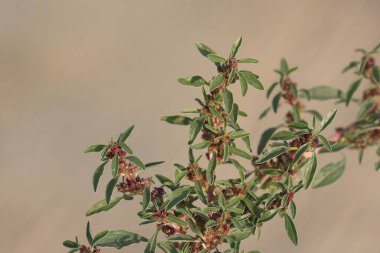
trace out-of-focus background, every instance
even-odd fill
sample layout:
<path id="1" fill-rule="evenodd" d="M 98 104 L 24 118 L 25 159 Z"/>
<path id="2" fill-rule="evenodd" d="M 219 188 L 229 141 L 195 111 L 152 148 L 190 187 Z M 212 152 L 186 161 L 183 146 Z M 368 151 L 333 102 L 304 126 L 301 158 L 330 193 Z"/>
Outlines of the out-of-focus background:
<path id="1" fill-rule="evenodd" d="M 290 64 L 301 68 L 293 77 L 301 88 L 328 83 L 345 90 L 354 79 L 352 74 L 340 75 L 342 67 L 359 55 L 352 51 L 358 47 L 371 48 L 380 41 L 380 0 L 335 1 L 151 1 L 73 1 L 31 1 L 1 0 L 0 5 L 0 226 L 1 252 L 66 252 L 61 241 L 79 235 L 83 242 L 86 222 L 85 211 L 94 201 L 103 198 L 105 180 L 100 184 L 99 192 L 93 193 L 91 183 L 92 172 L 99 163 L 96 155 L 84 155 L 83 150 L 88 144 L 101 143 L 118 134 L 131 124 L 137 126 L 128 143 L 145 162 L 165 160 L 166 164 L 149 172 L 170 175 L 174 172 L 173 162 L 186 163 L 188 128 L 165 124 L 159 120 L 162 115 L 175 114 L 182 109 L 195 106 L 194 97 L 200 96 L 200 90 L 179 85 L 176 81 L 177 77 L 199 74 L 209 78 L 216 72 L 211 63 L 200 55 L 194 47 L 194 42 L 204 42 L 221 54 L 228 54 L 232 42 L 241 34 L 244 41 L 238 56 L 258 58 L 260 63 L 249 67 L 259 75 L 267 88 L 278 77 L 272 70 L 278 66 L 281 57 L 286 56 Z M 244 242 L 244 249 L 256 249 L 262 252 L 380 252 L 379 240 L 380 230 L 380 173 L 373 170 L 374 152 L 366 151 L 363 165 L 358 165 L 356 152 L 346 151 L 347 169 L 341 180 L 329 187 L 304 192 L 296 196 L 298 212 L 295 222 L 298 229 L 300 242 L 298 247 L 294 247 L 287 237 L 282 220 L 278 218 L 263 227 L 260 242 L 253 238 Z M 126 202 L 109 212 L 90 217 L 94 231 L 124 228 L 151 237 L 152 226 L 138 226 L 139 202 Z M 246 98 L 236 95 L 241 107 L 250 116 L 240 124 L 252 133 L 255 148 L 263 130 L 282 121 L 281 113 L 258 122 L 259 113 L 270 104 L 263 92 L 250 89 Z M 348 124 L 354 116 L 357 109 L 338 106 L 339 111 L 333 126 Z M 326 113 L 335 105 L 325 102 L 308 105 Z M 342 154 L 322 156 L 320 165 L 339 158 Z M 231 168 L 222 168 L 217 172 L 222 178 L 232 174 Z M 122 252 L 142 252 L 144 245 L 136 245 Z"/>

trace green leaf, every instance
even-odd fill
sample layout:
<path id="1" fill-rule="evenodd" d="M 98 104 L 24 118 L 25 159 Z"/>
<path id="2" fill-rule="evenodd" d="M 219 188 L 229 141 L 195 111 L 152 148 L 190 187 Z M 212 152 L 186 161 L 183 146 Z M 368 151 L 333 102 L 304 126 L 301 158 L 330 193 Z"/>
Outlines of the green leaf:
<path id="1" fill-rule="evenodd" d="M 379 83 L 380 83 L 380 77 L 379 68 L 378 66 L 374 66 L 373 72 L 373 76 L 376 82 Z"/>
<path id="2" fill-rule="evenodd" d="M 115 188 L 118 182 L 118 177 L 114 177 L 116 178 L 111 179 L 107 185 L 106 190 L 105 196 L 107 204 L 110 204 L 110 202 L 113 191 Z"/>
<path id="3" fill-rule="evenodd" d="M 145 166 L 144 164 L 138 157 L 134 156 L 130 156 L 126 157 L 126 159 L 133 163 L 141 169 L 145 170 Z"/>
<path id="4" fill-rule="evenodd" d="M 180 181 L 188 174 L 188 171 L 186 170 L 182 171 L 179 171 L 178 175 L 177 173 L 174 181 L 174 185 L 176 186 L 179 185 Z"/>
<path id="5" fill-rule="evenodd" d="M 86 216 L 89 216 L 103 211 L 107 211 L 109 210 L 118 204 L 123 198 L 124 197 L 116 197 L 112 198 L 108 205 L 107 202 L 105 199 L 98 201 L 90 207 L 86 213 Z"/>
<path id="6" fill-rule="evenodd" d="M 117 173 L 118 175 L 119 160 L 119 156 L 117 155 L 115 155 L 112 160 L 111 166 L 112 176 L 115 177 L 116 177 Z"/>
<path id="7" fill-rule="evenodd" d="M 232 109 L 233 105 L 233 94 L 229 91 L 226 89 L 224 90 L 223 91 L 223 100 L 225 107 L 227 113 L 230 113 Z"/>
<path id="8" fill-rule="evenodd" d="M 258 146 L 257 153 L 260 154 L 261 154 L 263 150 L 264 150 L 266 145 L 271 138 L 274 133 L 277 129 L 277 127 L 273 127 L 265 130 L 261 136 Z"/>
<path id="9" fill-rule="evenodd" d="M 197 87 L 204 86 L 202 85 L 207 85 L 207 82 L 200 76 L 192 76 L 190 77 L 180 78 L 179 77 L 178 82 L 184 85 L 187 85 Z"/>
<path id="10" fill-rule="evenodd" d="M 270 96 L 270 95 L 274 89 L 278 84 L 278 82 L 273 83 L 269 88 L 268 88 L 266 97 L 269 98 Z"/>
<path id="11" fill-rule="evenodd" d="M 363 101 L 359 107 L 357 115 L 358 118 L 361 119 L 365 118 L 365 115 L 366 117 L 369 111 L 373 106 L 374 102 L 372 99 L 368 99 L 370 100 L 365 100 L 364 103 Z"/>
<path id="12" fill-rule="evenodd" d="M 237 169 L 239 173 L 241 182 L 244 182 L 245 180 L 245 174 L 244 174 L 246 170 L 245 169 L 239 162 L 234 159 L 231 159 L 231 161 Z"/>
<path id="13" fill-rule="evenodd" d="M 146 238 L 134 233 L 128 231 L 122 230 L 118 230 L 116 231 L 111 231 L 97 242 L 97 246 L 104 247 L 112 247 L 118 249 L 120 249 L 126 246 L 133 244 L 142 242 L 146 242 L 147 240 Z"/>
<path id="14" fill-rule="evenodd" d="M 203 189 L 199 181 L 195 181 L 195 190 L 197 195 L 199 199 L 200 200 L 205 204 L 207 204 L 207 201 L 205 196 L 203 192 Z"/>
<path id="15" fill-rule="evenodd" d="M 145 168 L 153 167 L 163 163 L 166 161 L 159 161 L 157 162 L 153 162 L 145 164 Z"/>
<path id="16" fill-rule="evenodd" d="M 76 242 L 68 240 L 65 240 L 63 243 L 64 246 L 70 248 L 77 248 L 81 246 Z"/>
<path id="17" fill-rule="evenodd" d="M 143 196 L 142 207 L 142 211 L 145 211 L 149 204 L 150 200 L 150 192 L 149 188 L 144 187 Z"/>
<path id="18" fill-rule="evenodd" d="M 344 73 L 353 68 L 357 66 L 359 62 L 355 61 L 353 61 L 349 63 L 342 71 L 342 73 Z"/>
<path id="19" fill-rule="evenodd" d="M 99 181 L 104 171 L 104 168 L 105 166 L 108 162 L 108 160 L 107 160 L 97 167 L 98 168 L 94 171 L 93 178 L 93 187 L 95 192 L 96 192 Z"/>
<path id="20" fill-rule="evenodd" d="M 99 152 L 103 150 L 106 146 L 107 145 L 99 144 L 93 144 L 95 145 L 91 145 L 85 149 L 84 153 L 95 152 Z"/>
<path id="21" fill-rule="evenodd" d="M 293 138 L 297 137 L 293 132 L 287 131 L 280 131 L 278 132 L 273 135 L 272 134 L 271 140 L 286 140 L 295 139 Z"/>
<path id="22" fill-rule="evenodd" d="M 128 153 L 131 154 L 133 154 L 133 152 L 131 148 L 123 142 L 118 144 Z"/>
<path id="23" fill-rule="evenodd" d="M 243 130 L 239 130 L 237 131 L 231 132 L 228 134 L 231 139 L 241 138 L 242 137 L 248 136 L 251 134 L 248 132 Z"/>
<path id="24" fill-rule="evenodd" d="M 261 156 L 260 157 L 256 162 L 258 164 L 259 164 L 263 163 L 280 155 L 287 151 L 289 149 L 286 147 L 274 147 L 266 153 Z"/>
<path id="25" fill-rule="evenodd" d="M 304 129 L 309 129 L 307 124 L 306 123 L 301 121 L 296 121 L 298 122 L 293 122 L 288 125 L 288 128 L 297 129 L 301 129 L 306 130 Z"/>
<path id="26" fill-rule="evenodd" d="M 304 144 L 297 150 L 293 159 L 293 164 L 296 164 L 298 161 L 302 156 L 309 148 L 310 146 L 310 142 L 308 142 Z"/>
<path id="27" fill-rule="evenodd" d="M 243 77 L 247 80 L 248 83 L 257 89 L 262 90 L 264 90 L 264 88 L 260 81 L 259 81 L 253 73 L 249 71 L 243 70 L 244 71 L 240 71 L 237 73 L 241 73 Z"/>
<path id="28" fill-rule="evenodd" d="M 209 54 L 208 53 L 207 58 L 210 60 L 215 63 L 223 63 L 227 60 L 223 57 L 215 54 Z"/>
<path id="29" fill-rule="evenodd" d="M 183 116 L 179 116 L 175 115 L 177 116 L 163 116 L 162 115 L 161 120 L 167 122 L 171 124 L 178 125 L 188 125 L 192 123 L 192 119 L 188 117 Z"/>
<path id="30" fill-rule="evenodd" d="M 216 154 L 214 153 L 213 152 L 211 160 L 209 162 L 208 167 L 206 171 L 206 175 L 207 181 L 208 181 L 210 185 L 212 185 L 214 181 L 214 174 L 216 167 Z"/>
<path id="31" fill-rule="evenodd" d="M 168 194 L 166 201 L 167 199 L 166 211 L 168 211 L 175 206 L 181 202 L 185 199 L 186 199 L 189 194 L 191 190 L 191 188 L 186 186 L 186 187 L 179 188 L 174 191 L 169 195 Z"/>
<path id="32" fill-rule="evenodd" d="M 213 142 L 209 141 L 203 141 L 197 144 L 192 145 L 191 148 L 194 149 L 203 149 L 209 146 L 211 146 L 209 145 Z"/>
<path id="33" fill-rule="evenodd" d="M 109 232 L 108 230 L 105 230 L 101 232 L 96 235 L 95 236 L 93 239 L 93 244 L 96 245 L 99 240 L 106 236 Z"/>
<path id="34" fill-rule="evenodd" d="M 335 163 L 330 163 L 323 167 L 316 175 L 312 185 L 313 188 L 317 188 L 325 186 L 330 184 L 334 182 L 339 179 L 342 175 L 345 169 L 345 159 L 343 159 Z"/>
<path id="35" fill-rule="evenodd" d="M 298 245 L 298 237 L 297 233 L 296 228 L 291 217 L 286 213 L 284 214 L 285 222 L 285 228 L 288 235 L 288 236 L 294 245 Z"/>
<path id="36" fill-rule="evenodd" d="M 332 148 L 328 140 L 322 135 L 318 135 L 318 139 L 321 141 L 323 145 L 327 150 L 332 151 Z"/>
<path id="37" fill-rule="evenodd" d="M 190 128 L 190 133 L 189 140 L 188 144 L 191 145 L 197 136 L 201 129 L 204 123 L 204 118 L 197 118 L 191 123 Z"/>
<path id="38" fill-rule="evenodd" d="M 210 111 L 217 119 L 222 121 L 224 120 L 222 116 L 213 106 L 210 106 L 208 107 Z"/>
<path id="39" fill-rule="evenodd" d="M 90 224 L 91 223 L 87 222 L 86 231 L 86 236 L 87 240 L 90 245 L 93 245 L 93 240 L 90 229 Z"/>
<path id="40" fill-rule="evenodd" d="M 234 58 L 235 57 L 237 53 L 239 48 L 240 48 L 242 41 L 242 36 L 238 37 L 232 46 L 230 52 L 230 58 Z"/>
<path id="41" fill-rule="evenodd" d="M 168 241 L 183 242 L 192 242 L 196 241 L 196 239 L 188 235 L 184 234 L 175 234 L 177 235 L 173 235 L 168 237 Z"/>
<path id="42" fill-rule="evenodd" d="M 172 215 L 168 215 L 167 218 L 168 220 L 172 222 L 180 225 L 181 226 L 186 227 L 188 226 L 187 222 L 177 217 Z"/>
<path id="43" fill-rule="evenodd" d="M 309 88 L 310 99 L 319 100 L 339 99 L 342 95 L 342 91 L 339 91 L 341 90 L 329 86 L 323 85 L 319 86 L 317 86 L 310 89 Z"/>
<path id="44" fill-rule="evenodd" d="M 159 242 L 158 245 L 165 253 L 180 253 L 173 244 L 169 243 L 170 242 L 162 241 L 164 242 Z"/>
<path id="45" fill-rule="evenodd" d="M 358 88 L 361 82 L 361 79 L 358 80 L 351 84 L 347 92 L 346 99 L 346 106 L 348 106 L 353 95 Z"/>
<path id="46" fill-rule="evenodd" d="M 132 126 L 131 126 L 128 128 L 122 133 L 120 135 L 118 139 L 118 143 L 120 143 L 125 142 L 130 135 L 134 128 L 133 124 Z"/>
<path id="47" fill-rule="evenodd" d="M 292 219 L 294 219 L 296 215 L 296 206 L 294 201 L 292 199 L 290 202 L 289 208 L 290 206 L 291 215 Z"/>
<path id="48" fill-rule="evenodd" d="M 320 131 L 319 129 L 320 133 L 322 131 L 331 123 L 335 116 L 337 111 L 335 108 L 334 110 L 330 111 L 322 121 L 321 120 L 320 127 Z"/>
<path id="49" fill-rule="evenodd" d="M 223 84 L 224 78 L 224 73 L 220 73 L 214 77 L 210 83 L 210 88 L 209 86 L 210 91 L 212 91 L 218 88 Z"/>
<path id="50" fill-rule="evenodd" d="M 232 109 L 232 110 L 230 114 L 231 123 L 234 125 L 236 125 L 237 120 L 239 111 L 239 107 L 235 102 Z"/>
<path id="51" fill-rule="evenodd" d="M 283 75 L 286 75 L 287 74 L 289 69 L 288 66 L 287 62 L 285 58 L 282 58 L 280 62 L 280 70 Z"/>
<path id="52" fill-rule="evenodd" d="M 238 63 L 258 63 L 258 60 L 253 58 L 242 58 L 244 59 L 240 59 L 239 58 Z"/>
<path id="53" fill-rule="evenodd" d="M 315 151 L 314 149 L 313 152 L 312 156 L 308 162 L 306 168 L 305 167 L 304 178 L 304 188 L 307 189 L 311 183 L 313 179 L 317 166 L 317 161 Z"/>
<path id="54" fill-rule="evenodd" d="M 144 253 L 155 253 L 156 246 L 157 242 L 157 237 L 160 230 L 156 230 L 156 231 L 152 236 L 149 241 L 144 251 Z"/>
<path id="55" fill-rule="evenodd" d="M 249 160 L 253 159 L 252 158 L 252 156 L 248 153 L 238 148 L 234 147 L 231 146 L 230 148 L 230 152 L 234 154 Z"/>
<path id="56" fill-rule="evenodd" d="M 241 87 L 241 92 L 242 96 L 245 96 L 248 90 L 248 86 L 246 78 L 239 72 L 236 73 L 238 74 Z"/>
<path id="57" fill-rule="evenodd" d="M 280 92 L 276 94 L 272 101 L 272 107 L 274 112 L 277 113 L 278 108 L 280 100 L 282 96 L 282 93 Z"/>
<path id="58" fill-rule="evenodd" d="M 202 43 L 196 43 L 196 46 L 199 51 L 203 56 L 207 57 L 208 54 L 215 54 L 215 51 L 206 45 Z"/>

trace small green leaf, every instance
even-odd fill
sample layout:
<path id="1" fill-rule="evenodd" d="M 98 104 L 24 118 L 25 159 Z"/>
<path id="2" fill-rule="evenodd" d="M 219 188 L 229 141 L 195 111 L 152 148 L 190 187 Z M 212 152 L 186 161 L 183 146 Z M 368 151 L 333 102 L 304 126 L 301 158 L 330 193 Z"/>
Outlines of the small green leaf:
<path id="1" fill-rule="evenodd" d="M 380 73 L 379 68 L 378 66 L 374 66 L 373 72 L 373 76 L 376 82 L 379 83 L 380 83 Z"/>
<path id="2" fill-rule="evenodd" d="M 156 166 L 165 162 L 166 161 L 159 161 L 157 162 L 153 162 L 145 164 L 145 168 L 148 168 Z"/>
<path id="3" fill-rule="evenodd" d="M 158 244 L 159 248 L 160 248 L 166 253 L 180 253 L 173 244 L 169 243 L 170 242 L 162 241 L 164 242 L 159 242 Z"/>
<path id="4" fill-rule="evenodd" d="M 266 145 L 271 138 L 274 133 L 277 129 L 277 127 L 273 127 L 265 130 L 261 136 L 258 146 L 257 153 L 260 154 L 262 153 L 265 148 Z"/>
<path id="5" fill-rule="evenodd" d="M 320 131 L 319 129 L 320 133 L 322 131 L 331 123 L 335 116 L 337 111 L 336 109 L 335 109 L 331 111 L 326 115 L 325 119 L 324 117 L 320 124 Z"/>
<path id="6" fill-rule="evenodd" d="M 361 103 L 361 105 L 359 107 L 357 115 L 358 118 L 361 119 L 365 118 L 372 107 L 373 107 L 374 101 L 375 100 L 369 99 Z"/>
<path id="7" fill-rule="evenodd" d="M 144 164 L 138 157 L 134 156 L 130 156 L 126 157 L 126 159 L 133 163 L 141 169 L 145 170 L 145 166 Z"/>
<path id="8" fill-rule="evenodd" d="M 294 219 L 296 216 L 296 206 L 294 201 L 292 200 L 291 200 L 289 205 L 292 219 Z"/>
<path id="9" fill-rule="evenodd" d="M 128 231 L 122 230 L 119 230 L 115 231 L 111 231 L 107 233 L 107 235 L 102 238 L 97 242 L 97 246 L 104 247 L 112 247 L 118 249 L 120 249 L 126 246 L 133 244 L 142 242 L 146 242 L 147 240 L 146 238 L 134 233 Z"/>
<path id="10" fill-rule="evenodd" d="M 216 154 L 214 153 L 213 152 L 211 160 L 209 162 L 208 167 L 206 171 L 206 177 L 208 182 L 212 185 L 214 181 L 214 174 L 216 167 Z"/>
<path id="11" fill-rule="evenodd" d="M 330 163 L 328 164 L 319 171 L 316 175 L 312 185 L 313 188 L 317 188 L 325 186 L 330 184 L 334 182 L 339 179 L 342 175 L 345 169 L 345 159 L 343 159 L 335 163 Z"/>
<path id="12" fill-rule="evenodd" d="M 258 60 L 253 58 L 242 58 L 244 59 L 240 59 L 239 58 L 238 63 L 258 63 Z"/>
<path id="13" fill-rule="evenodd" d="M 310 142 L 308 142 L 304 144 L 297 150 L 293 159 L 293 164 L 296 164 L 298 161 L 302 156 L 309 148 L 310 146 Z"/>
<path id="14" fill-rule="evenodd" d="M 119 160 L 119 156 L 117 155 L 115 155 L 112 160 L 111 166 L 112 176 L 115 177 L 116 177 L 117 173 L 118 175 Z"/>
<path id="15" fill-rule="evenodd" d="M 212 91 L 218 88 L 223 84 L 224 80 L 224 73 L 218 73 L 220 74 L 216 75 L 210 83 L 210 88 L 209 86 L 210 91 Z"/>
<path id="16" fill-rule="evenodd" d="M 317 161 L 315 151 L 314 149 L 313 152 L 312 156 L 308 162 L 306 168 L 305 167 L 304 178 L 304 188 L 307 189 L 311 183 L 313 179 L 317 166 Z"/>
<path id="17" fill-rule="evenodd" d="M 318 139 L 321 141 L 323 145 L 327 150 L 332 151 L 332 148 L 328 140 L 322 135 L 318 135 Z"/>
<path id="18" fill-rule="evenodd" d="M 149 241 L 144 251 L 144 253 L 155 253 L 156 246 L 157 242 L 157 237 L 160 230 L 156 230 L 156 231 L 152 236 Z"/>
<path id="19" fill-rule="evenodd" d="M 232 109 L 232 110 L 230 114 L 231 123 L 234 125 L 236 125 L 237 120 L 239 111 L 239 107 L 235 102 Z"/>
<path id="20" fill-rule="evenodd" d="M 248 86 L 246 78 L 239 72 L 236 73 L 238 74 L 241 87 L 241 92 L 242 96 L 245 96 L 248 90 Z"/>
<path id="21" fill-rule="evenodd" d="M 288 236 L 294 245 L 298 245 L 298 237 L 297 233 L 296 228 L 291 217 L 286 213 L 284 214 L 285 222 L 285 228 L 288 235 Z"/>
<path id="22" fill-rule="evenodd" d="M 106 146 L 107 145 L 99 144 L 93 144 L 95 145 L 90 145 L 90 146 L 86 148 L 84 152 L 86 153 L 93 152 L 99 152 L 103 150 Z"/>
<path id="23" fill-rule="evenodd" d="M 187 85 L 197 87 L 204 86 L 202 85 L 207 85 L 207 82 L 200 76 L 192 76 L 190 77 L 180 78 L 179 77 L 178 82 L 184 85 Z"/>
<path id="24" fill-rule="evenodd" d="M 288 64 L 285 58 L 282 58 L 280 62 L 280 70 L 283 75 L 285 75 L 288 73 L 289 67 L 288 69 Z"/>
<path id="25" fill-rule="evenodd" d="M 242 41 L 242 36 L 238 37 L 232 46 L 230 52 L 230 58 L 234 58 L 235 57 L 237 53 L 239 48 L 240 48 Z"/>
<path id="26" fill-rule="evenodd" d="M 201 184 L 198 180 L 196 181 L 195 182 L 195 187 L 196 193 L 199 199 L 200 200 L 205 204 L 207 204 L 207 201 L 205 196 L 203 192 L 203 189 Z"/>
<path id="27" fill-rule="evenodd" d="M 231 139 L 241 138 L 242 137 L 249 136 L 250 134 L 249 132 L 242 130 L 237 130 L 239 131 L 235 131 L 228 134 Z"/>
<path id="28" fill-rule="evenodd" d="M 142 211 L 145 211 L 149 204 L 150 200 L 150 192 L 149 188 L 144 187 L 143 194 L 142 209 Z"/>
<path id="29" fill-rule="evenodd" d="M 202 43 L 196 43 L 196 46 L 199 51 L 203 56 L 207 57 L 207 55 L 211 54 L 215 54 L 215 51 L 206 45 Z"/>
<path id="30" fill-rule="evenodd" d="M 64 246 L 70 248 L 78 248 L 80 245 L 76 242 L 68 240 L 65 240 L 63 243 Z"/>
<path id="31" fill-rule="evenodd" d="M 93 239 L 93 245 L 96 245 L 99 240 L 106 236 L 109 232 L 108 230 L 105 230 L 101 232 L 96 235 L 95 236 Z"/>
<path id="32" fill-rule="evenodd" d="M 173 235 L 168 237 L 168 241 L 183 242 L 191 242 L 196 241 L 196 239 L 188 235 L 184 234 L 175 234 L 177 235 Z"/>
<path id="33" fill-rule="evenodd" d="M 87 222 L 86 230 L 86 234 L 87 240 L 90 245 L 93 245 L 93 240 L 90 229 L 90 224 L 91 223 Z"/>
<path id="34" fill-rule="evenodd" d="M 114 189 L 116 186 L 118 182 L 118 177 L 114 177 L 116 178 L 111 179 L 107 185 L 106 190 L 105 196 L 106 200 L 106 203 L 109 204 L 110 204 L 111 197 Z"/>
<path id="35" fill-rule="evenodd" d="M 98 166 L 93 175 L 93 187 L 95 192 L 96 192 L 99 181 L 104 171 L 104 168 L 105 166 L 108 162 L 108 160 L 102 163 L 102 164 Z"/>
<path id="36" fill-rule="evenodd" d="M 112 198 L 108 205 L 107 203 L 108 202 L 104 199 L 97 202 L 90 207 L 86 213 L 86 216 L 88 216 L 101 212 L 110 210 L 112 208 L 118 204 L 123 198 L 124 197 L 115 197 L 113 198 Z"/>
<path id="37" fill-rule="evenodd" d="M 282 96 L 282 93 L 280 92 L 276 94 L 272 101 L 272 107 L 274 112 L 277 113 L 278 108 L 280 100 Z"/>
<path id="38" fill-rule="evenodd" d="M 267 95 L 266 95 L 268 99 L 270 96 L 270 95 L 274 89 L 278 84 L 278 82 L 273 83 L 270 87 L 269 87 L 267 91 Z"/>
<path id="39" fill-rule="evenodd" d="M 260 81 L 256 77 L 253 73 L 249 71 L 244 70 L 242 71 L 237 72 L 243 75 L 242 76 L 246 79 L 248 83 L 257 89 L 262 90 L 264 90 L 264 88 Z"/>
<path id="40" fill-rule="evenodd" d="M 272 135 L 271 139 L 274 140 L 290 140 L 296 138 L 294 137 L 298 137 L 292 132 L 288 131 L 280 131 L 278 132 L 273 135 Z"/>
<path id="41" fill-rule="evenodd" d="M 223 100 L 225 107 L 227 113 L 230 113 L 232 109 L 233 105 L 233 94 L 229 91 L 226 89 L 224 90 L 223 91 Z"/>
<path id="42" fill-rule="evenodd" d="M 320 85 L 322 86 L 317 86 L 310 89 L 309 88 L 310 99 L 317 100 L 322 100 L 337 99 L 341 98 L 342 94 L 342 91 L 333 87 L 324 85 Z"/>
<path id="43" fill-rule="evenodd" d="M 358 88 L 361 82 L 361 79 L 358 80 L 351 84 L 347 92 L 346 99 L 346 106 L 348 106 L 350 102 L 353 95 Z"/>
<path id="44" fill-rule="evenodd" d="M 216 107 L 210 106 L 208 107 L 210 111 L 217 119 L 222 121 L 224 120 L 222 116 L 215 108 Z"/>
<path id="45" fill-rule="evenodd" d="M 230 148 L 230 152 L 234 154 L 249 160 L 253 159 L 252 158 L 252 156 L 248 153 L 238 148 L 234 147 L 231 146 Z"/>
<path id="46" fill-rule="evenodd" d="M 189 140 L 188 144 L 191 145 L 197 136 L 201 129 L 204 123 L 204 118 L 199 118 L 201 117 L 194 119 L 190 126 L 190 131 Z"/>
<path id="47" fill-rule="evenodd" d="M 212 142 L 210 141 L 205 141 L 201 142 L 197 144 L 192 145 L 191 148 L 194 149 L 203 149 L 209 146 Z"/>
<path id="48" fill-rule="evenodd" d="M 191 190 L 191 188 L 186 186 L 186 187 L 179 188 L 174 191 L 169 195 L 168 194 L 166 201 L 167 199 L 166 211 L 168 211 L 175 206 L 181 202 L 185 199 L 186 199 L 189 194 Z"/>
<path id="49" fill-rule="evenodd" d="M 215 63 L 223 63 L 227 60 L 223 57 L 215 54 L 209 54 L 208 53 L 207 58 L 210 60 Z"/>
<path id="50" fill-rule="evenodd" d="M 177 217 L 172 215 L 168 215 L 167 218 L 168 220 L 172 222 L 180 225 L 181 226 L 186 227 L 188 226 L 187 222 Z"/>
<path id="51" fill-rule="evenodd" d="M 161 120 L 167 122 L 171 124 L 178 125 L 188 125 L 192 123 L 192 119 L 188 117 L 182 116 L 163 116 L 162 115 Z"/>
<path id="52" fill-rule="evenodd" d="M 296 129 L 309 129 L 307 124 L 306 123 L 301 121 L 296 121 L 298 122 L 293 122 L 288 125 L 289 128 Z"/>
<path id="53" fill-rule="evenodd" d="M 118 143 L 120 143 L 125 142 L 130 135 L 134 128 L 133 124 L 132 126 L 131 126 L 128 128 L 122 133 L 120 135 L 118 139 Z"/>
<path id="54" fill-rule="evenodd" d="M 177 186 L 178 186 L 180 182 L 188 173 L 188 171 L 186 170 L 182 171 L 181 170 L 178 174 L 177 173 L 174 181 L 174 185 Z"/>
<path id="55" fill-rule="evenodd" d="M 353 61 L 349 63 L 342 71 L 342 73 L 344 73 L 353 68 L 357 66 L 359 62 L 355 61 Z"/>
<path id="56" fill-rule="evenodd" d="M 287 151 L 289 149 L 286 147 L 274 147 L 266 153 L 261 156 L 260 157 L 256 162 L 258 164 L 259 164 L 263 163 L 280 155 Z"/>

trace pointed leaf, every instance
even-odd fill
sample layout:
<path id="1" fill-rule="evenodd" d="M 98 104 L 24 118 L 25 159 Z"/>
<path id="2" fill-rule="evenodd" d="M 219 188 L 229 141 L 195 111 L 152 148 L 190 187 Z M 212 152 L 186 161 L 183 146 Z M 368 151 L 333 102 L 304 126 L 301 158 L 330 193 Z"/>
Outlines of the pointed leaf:
<path id="1" fill-rule="evenodd" d="M 330 184 L 334 182 L 339 179 L 342 175 L 345 169 L 345 159 L 343 159 L 335 163 L 330 163 L 328 164 L 319 171 L 315 177 L 315 178 L 312 185 L 313 188 L 317 188 L 325 186 Z"/>

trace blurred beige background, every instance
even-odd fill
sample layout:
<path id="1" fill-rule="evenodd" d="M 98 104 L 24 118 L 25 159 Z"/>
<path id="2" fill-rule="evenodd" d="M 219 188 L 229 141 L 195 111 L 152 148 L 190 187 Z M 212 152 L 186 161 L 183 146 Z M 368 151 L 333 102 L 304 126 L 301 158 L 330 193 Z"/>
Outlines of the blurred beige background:
<path id="1" fill-rule="evenodd" d="M 146 162 L 166 159 L 167 164 L 151 171 L 172 175 L 174 162 L 186 163 L 187 128 L 164 124 L 158 120 L 161 115 L 178 113 L 183 108 L 195 106 L 194 97 L 200 95 L 198 90 L 176 84 L 176 78 L 200 73 L 209 79 L 214 72 L 212 65 L 195 50 L 194 42 L 205 42 L 222 55 L 228 53 L 232 42 L 241 34 L 244 40 L 239 56 L 259 58 L 260 63 L 252 67 L 267 87 L 278 77 L 271 70 L 277 66 L 281 57 L 286 56 L 291 64 L 301 67 L 294 77 L 302 88 L 326 83 L 346 88 L 353 79 L 351 75 L 340 75 L 341 68 L 357 55 L 352 50 L 358 47 L 370 48 L 380 41 L 379 24 L 380 0 L 333 1 L 112 1 L 32 1 L 0 0 L 0 7 L 0 197 L 0 238 L 1 252 L 67 252 L 60 243 L 78 234 L 83 242 L 86 219 L 84 212 L 95 201 L 103 197 L 104 180 L 98 193 L 92 193 L 91 176 L 98 163 L 96 156 L 83 154 L 83 148 L 89 144 L 103 142 L 122 131 L 131 124 L 137 125 L 129 143 Z M 244 243 L 245 249 L 257 249 L 264 253 L 301 252 L 380 252 L 380 186 L 380 173 L 373 170 L 374 155 L 366 151 L 364 163 L 359 167 L 355 152 L 346 152 L 348 167 L 342 179 L 333 186 L 301 193 L 295 198 L 298 209 L 296 221 L 301 244 L 296 248 L 290 243 L 280 218 L 263 227 L 261 240 L 251 239 Z M 139 227 L 136 213 L 140 206 L 135 202 L 129 202 L 105 214 L 99 214 L 90 218 L 94 230 L 124 228 L 150 237 L 151 226 Z M 259 122 L 258 115 L 269 103 L 262 92 L 251 89 L 243 101 L 238 94 L 242 109 L 248 112 L 250 117 L 241 121 L 244 127 L 252 132 L 255 147 L 262 131 L 269 125 L 277 124 L 282 118 L 273 116 Z M 341 106 L 334 126 L 350 122 L 355 109 L 344 110 Z M 318 108 L 325 113 L 334 106 L 328 103 L 314 104 L 310 107 Z M 120 252 L 142 252 L 143 245 L 137 245 Z M 331 155 L 320 158 L 320 166 L 337 156 Z M 221 177 L 231 173 L 230 167 L 218 172 Z"/>

